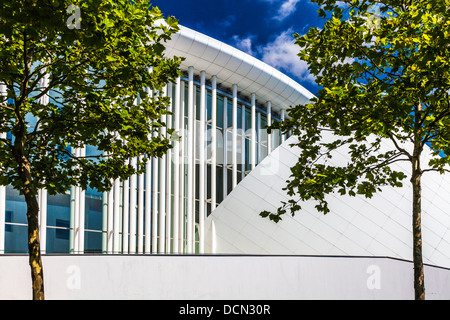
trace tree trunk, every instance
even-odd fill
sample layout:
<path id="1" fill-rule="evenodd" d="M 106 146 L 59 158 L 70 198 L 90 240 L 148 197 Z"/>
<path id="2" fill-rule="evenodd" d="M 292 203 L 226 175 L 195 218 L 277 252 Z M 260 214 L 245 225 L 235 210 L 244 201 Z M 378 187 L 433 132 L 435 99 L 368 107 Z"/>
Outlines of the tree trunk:
<path id="1" fill-rule="evenodd" d="M 418 156 L 413 156 L 413 168 L 411 181 L 413 189 L 413 217 L 412 221 L 413 241 L 413 252 L 414 274 L 415 300 L 425 300 L 424 273 L 422 255 L 422 245 L 421 222 L 421 177 L 422 173 L 420 167 L 420 161 Z"/>
<path id="2" fill-rule="evenodd" d="M 37 193 L 32 183 L 31 168 L 29 161 L 24 154 L 25 129 L 24 123 L 20 123 L 14 130 L 15 140 L 13 151 L 14 156 L 18 166 L 18 174 L 22 182 L 22 191 L 24 195 L 27 206 L 28 236 L 29 264 L 31 268 L 32 289 L 33 295 L 33 300 L 44 300 L 44 285 L 43 270 L 40 249 L 39 226 L 39 221 L 38 217 L 39 209 L 39 205 L 37 199 Z"/>
<path id="3" fill-rule="evenodd" d="M 43 270 L 40 249 L 39 224 L 38 221 L 39 206 L 37 201 L 36 192 L 30 190 L 24 191 L 27 205 L 28 234 L 29 263 L 31 270 L 33 300 L 44 300 L 44 285 Z"/>

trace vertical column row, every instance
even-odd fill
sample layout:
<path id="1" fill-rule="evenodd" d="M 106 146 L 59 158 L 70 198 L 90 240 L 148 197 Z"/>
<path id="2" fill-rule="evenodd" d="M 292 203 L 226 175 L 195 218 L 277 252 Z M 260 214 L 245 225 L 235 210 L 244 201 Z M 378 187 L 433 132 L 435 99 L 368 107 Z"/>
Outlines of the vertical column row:
<path id="1" fill-rule="evenodd" d="M 206 216 L 206 204 L 211 202 L 211 211 L 217 206 L 216 187 L 218 183 L 223 185 L 223 197 L 227 196 L 229 189 L 236 187 L 238 180 L 238 162 L 242 164 L 242 179 L 245 174 L 245 158 L 246 141 L 244 131 L 249 131 L 250 162 L 252 170 L 262 158 L 261 148 L 256 149 L 259 142 L 257 128 L 261 129 L 261 113 L 256 111 L 256 96 L 252 93 L 251 100 L 250 126 L 246 122 L 246 107 L 242 105 L 242 113 L 238 115 L 238 85 L 233 85 L 230 104 L 231 112 L 228 111 L 229 99 L 225 95 L 223 113 L 218 115 L 217 77 L 211 77 L 211 106 L 207 105 L 206 75 L 203 70 L 200 74 L 200 89 L 199 102 L 195 103 L 196 92 L 194 82 L 194 67 L 189 67 L 187 92 L 184 83 L 179 77 L 174 85 L 170 84 L 160 93 L 173 99 L 174 119 L 169 115 L 162 117 L 169 130 L 172 126 L 176 132 L 182 132 L 184 125 L 185 95 L 187 95 L 187 133 L 172 141 L 174 148 L 160 159 L 150 158 L 142 175 L 135 175 L 124 181 L 114 180 L 112 189 L 106 194 L 107 203 L 104 228 L 104 250 L 108 253 L 195 253 L 196 229 L 195 182 L 198 177 L 198 218 L 199 252 L 204 253 L 204 223 Z M 75 187 L 73 194 L 73 250 L 77 253 L 83 253 L 84 249 L 85 194 L 79 187 Z M 223 117 L 223 155 L 217 155 L 217 127 L 218 117 Z M 206 123 L 211 123 L 211 152 L 208 160 L 206 150 Z M 223 156 L 223 179 L 218 182 L 216 169 L 218 158 Z M 0 188 L 0 220 L 4 224 L 4 188 Z M 272 124 L 271 103 L 267 102 L 267 125 Z M 46 207 L 46 191 L 41 189 L 40 194 L 41 208 Z M 199 109 L 199 127 L 196 135 L 196 104 Z M 267 143 L 268 153 L 273 149 L 272 140 L 269 134 Z M 210 179 L 210 186 L 207 182 L 207 163 L 211 164 Z M 206 121 L 207 107 L 211 107 L 211 122 Z M 84 156 L 85 148 L 74 150 L 77 156 Z M 41 225 L 45 226 L 46 216 L 43 210 L 41 216 Z M 133 158 L 129 160 L 132 166 L 137 167 L 137 159 Z M 238 131 L 242 127 L 242 141 L 238 141 Z M 211 197 L 207 200 L 207 188 L 211 188 Z M 198 167 L 196 161 L 195 148 L 198 148 Z M 241 143 L 241 158 L 236 157 Z M 166 136 L 167 130 L 163 128 L 161 134 Z M 0 251 L 5 246 L 0 239 Z M 242 121 L 238 129 L 238 116 Z M 231 172 L 231 181 L 226 180 Z M 4 225 L 0 232 L 4 232 Z"/>
<path id="2" fill-rule="evenodd" d="M 104 222 L 106 234 L 104 246 L 106 253 L 127 253 L 131 254 L 154 253 L 168 253 L 171 246 L 171 189 L 171 152 L 169 151 L 164 157 L 148 159 L 145 168 L 139 168 L 137 163 L 142 163 L 143 157 L 130 159 L 130 165 L 136 169 L 143 169 L 142 173 L 133 175 L 128 179 L 122 182 L 118 180 L 114 181 L 112 188 L 106 195 L 107 201 L 106 218 Z M 167 127 L 171 128 L 171 118 L 164 115 L 162 121 L 167 122 Z M 171 85 L 160 94 L 171 96 Z M 161 135 L 166 136 L 167 132 L 165 128 L 161 131 Z"/>

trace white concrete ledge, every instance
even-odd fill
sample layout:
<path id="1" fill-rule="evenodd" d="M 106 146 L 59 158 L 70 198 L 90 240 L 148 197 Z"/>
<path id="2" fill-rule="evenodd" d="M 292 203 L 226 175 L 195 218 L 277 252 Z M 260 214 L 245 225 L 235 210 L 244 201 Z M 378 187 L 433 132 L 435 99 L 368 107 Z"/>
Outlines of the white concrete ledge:
<path id="1" fill-rule="evenodd" d="M 336 257 L 314 256 L 236 256 L 136 255 L 43 255 L 46 298 L 50 300 L 100 299 L 105 300 L 127 299 L 200 300 L 262 300 L 325 299 L 414 299 L 412 262 L 382 257 Z M 31 286 L 30 273 L 27 255 L 6 255 L 0 257 L 0 299 L 31 299 Z M 425 279 L 427 299 L 450 299 L 450 269 L 425 266 Z"/>

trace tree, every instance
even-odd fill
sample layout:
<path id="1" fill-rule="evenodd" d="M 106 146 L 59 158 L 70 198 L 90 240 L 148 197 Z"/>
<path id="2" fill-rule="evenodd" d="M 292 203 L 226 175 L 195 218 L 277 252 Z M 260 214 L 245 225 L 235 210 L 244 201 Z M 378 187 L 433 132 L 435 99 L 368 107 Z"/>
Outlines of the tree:
<path id="1" fill-rule="evenodd" d="M 158 8 L 152 7 L 145 0 L 69 0 L 27 0 L 17 1 L 3 0 L 0 4 L 0 82 L 6 95 L 0 99 L 0 185 L 11 185 L 23 194 L 27 205 L 29 261 L 32 275 L 33 299 L 44 299 L 44 283 L 39 241 L 37 189 L 46 188 L 49 194 L 63 193 L 72 186 L 91 187 L 101 191 L 109 190 L 113 179 L 124 179 L 133 174 L 143 172 L 147 158 L 162 156 L 170 146 L 168 139 L 160 134 L 160 129 L 165 125 L 160 116 L 167 113 L 168 99 L 157 94 L 165 84 L 175 79 L 179 74 L 180 58 L 165 58 L 163 45 L 178 29 L 177 20 L 171 17 L 164 19 Z M 87 145 L 97 147 L 99 154 L 94 156 L 84 156 L 75 151 Z M 139 156 L 138 167 L 129 166 L 128 159 Z"/>
<path id="2" fill-rule="evenodd" d="M 286 187 L 291 199 L 281 205 L 276 212 L 261 212 L 262 216 L 278 222 L 286 212 L 293 214 L 301 209 L 301 201 L 312 199 L 317 201 L 317 210 L 325 214 L 329 212 L 326 195 L 335 192 L 352 196 L 358 194 L 369 198 L 383 186 L 399 187 L 408 175 L 413 191 L 412 216 L 414 277 L 415 299 L 425 299 L 425 289 L 422 257 L 421 210 L 421 176 L 429 171 L 448 172 L 450 149 L 450 118 L 449 25 L 449 1 L 439 0 L 414 1 L 410 0 L 354 0 L 350 1 L 312 0 L 319 5 L 319 16 L 327 20 L 322 28 L 312 28 L 304 36 L 294 35 L 300 48 L 299 57 L 306 61 L 320 88 L 317 96 L 308 104 L 296 106 L 289 110 L 290 119 L 277 126 L 285 131 L 291 130 L 299 139 L 298 146 L 301 150 L 298 162 L 291 168 L 292 174 Z M 329 162 L 336 150 L 344 150 L 349 156 L 349 162 L 336 165 Z M 395 170 L 393 164 L 397 162 L 408 162 L 410 167 L 408 174 Z M 431 147 L 432 159 L 427 163 L 422 162 L 424 149 Z M 388 141 L 392 147 L 386 150 L 381 144 Z M 322 138 L 326 133 L 330 134 L 326 141 Z"/>

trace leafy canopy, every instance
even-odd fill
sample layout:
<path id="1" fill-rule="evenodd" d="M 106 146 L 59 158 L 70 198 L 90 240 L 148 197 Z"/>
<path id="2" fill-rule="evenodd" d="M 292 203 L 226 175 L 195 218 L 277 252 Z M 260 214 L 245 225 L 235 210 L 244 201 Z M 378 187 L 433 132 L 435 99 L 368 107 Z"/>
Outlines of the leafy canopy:
<path id="1" fill-rule="evenodd" d="M 159 9 L 142 0 L 69 0 L 2 0 L 0 4 L 0 84 L 6 84 L 7 98 L 0 98 L 0 133 L 8 133 L 7 138 L 0 139 L 0 185 L 12 184 L 16 189 L 22 189 L 22 183 L 17 173 L 17 166 L 13 154 L 15 133 L 21 124 L 25 125 L 24 155 L 30 164 L 34 188 L 46 187 L 50 193 L 65 192 L 72 184 L 85 188 L 89 185 L 100 190 L 108 190 L 112 179 L 127 177 L 137 171 L 128 165 L 128 158 L 143 155 L 149 157 L 162 155 L 169 147 L 169 141 L 159 133 L 164 124 L 161 120 L 161 115 L 167 114 L 168 99 L 157 94 L 165 84 L 175 79 L 179 74 L 180 58 L 168 58 L 164 56 L 164 44 L 178 29 L 177 20 L 171 17 L 164 19 Z M 98 152 L 83 157 L 75 153 L 75 149 L 90 145 Z M 137 170 L 142 170 L 145 156 Z M 68 10 L 71 5 L 79 11 Z"/>
<path id="2" fill-rule="evenodd" d="M 299 137 L 297 145 L 301 150 L 297 164 L 292 169 L 292 175 L 286 188 L 290 196 L 298 195 L 298 199 L 287 202 L 274 214 L 266 211 L 260 214 L 277 222 L 288 209 L 292 214 L 301 209 L 299 201 L 313 199 L 318 201 L 316 208 L 323 213 L 329 212 L 325 195 L 333 192 L 370 197 L 384 185 L 398 187 L 407 176 L 404 172 L 394 170 L 393 163 L 401 161 L 417 162 L 427 144 L 431 147 L 433 156 L 426 169 L 417 171 L 420 175 L 427 170 L 446 171 L 450 153 L 450 67 L 449 63 L 450 51 L 450 0 L 401 1 L 395 0 L 372 1 L 353 0 L 349 1 L 312 0 L 320 6 L 319 15 L 327 20 L 322 28 L 311 28 L 306 35 L 294 35 L 300 48 L 299 57 L 306 61 L 320 88 L 318 95 L 309 104 L 296 106 L 289 110 L 290 119 L 274 127 L 279 127 Z M 344 163 L 334 160 L 338 152 L 349 154 L 349 160 Z"/>

